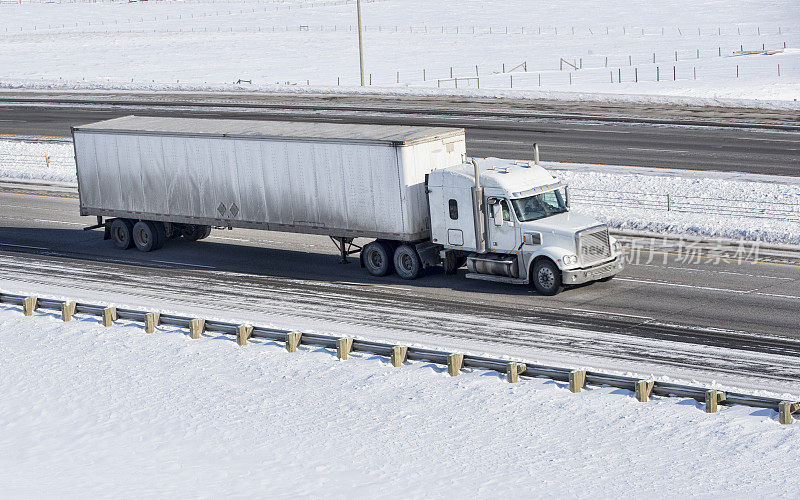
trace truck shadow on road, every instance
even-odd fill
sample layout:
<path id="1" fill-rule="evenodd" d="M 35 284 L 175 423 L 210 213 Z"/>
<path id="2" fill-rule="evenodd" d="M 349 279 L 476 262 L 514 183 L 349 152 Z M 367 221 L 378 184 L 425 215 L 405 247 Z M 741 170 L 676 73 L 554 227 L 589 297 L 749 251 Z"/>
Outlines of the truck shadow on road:
<path id="1" fill-rule="evenodd" d="M 454 275 L 445 275 L 439 267 L 428 268 L 424 275 L 415 280 L 405 280 L 393 274 L 385 277 L 374 277 L 361 267 L 358 254 L 350 256 L 347 264 L 341 264 L 339 256 L 328 238 L 320 236 L 301 236 L 272 232 L 258 232 L 266 238 L 263 242 L 254 242 L 241 237 L 236 231 L 215 231 L 209 239 L 196 242 L 170 239 L 160 251 L 142 252 L 135 249 L 122 250 L 103 240 L 102 230 L 0 227 L 0 251 L 37 255 L 39 259 L 68 259 L 88 262 L 97 261 L 127 266 L 119 269 L 119 273 L 138 273 L 137 268 L 179 269 L 194 273 L 232 273 L 230 279 L 238 281 L 271 279 L 300 280 L 352 287 L 391 289 L 403 292 L 417 290 L 436 294 L 437 290 L 473 293 L 539 297 L 543 300 L 556 300 L 551 297 L 541 297 L 529 286 L 465 279 L 466 269 L 462 268 Z M 569 298 L 584 287 L 566 289 L 558 298 Z"/>

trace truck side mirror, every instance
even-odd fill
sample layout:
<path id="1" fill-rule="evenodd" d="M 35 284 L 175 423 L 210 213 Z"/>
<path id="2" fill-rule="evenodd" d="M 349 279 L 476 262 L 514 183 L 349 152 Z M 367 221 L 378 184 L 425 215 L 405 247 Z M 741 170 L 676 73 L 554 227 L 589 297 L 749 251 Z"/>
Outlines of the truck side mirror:
<path id="1" fill-rule="evenodd" d="M 502 206 L 498 203 L 494 203 L 492 207 L 494 226 L 503 226 L 503 217 Z"/>

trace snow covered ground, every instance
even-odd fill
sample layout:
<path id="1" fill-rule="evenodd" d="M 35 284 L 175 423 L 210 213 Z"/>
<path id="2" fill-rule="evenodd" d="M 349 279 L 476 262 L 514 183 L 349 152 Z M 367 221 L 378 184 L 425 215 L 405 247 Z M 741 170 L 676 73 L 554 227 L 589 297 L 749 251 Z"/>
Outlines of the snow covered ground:
<path id="1" fill-rule="evenodd" d="M 560 1 L 540 5 L 524 0 L 464 0 L 456 7 L 444 0 L 382 0 L 363 3 L 365 67 L 368 90 L 386 92 L 454 92 L 472 95 L 507 95 L 575 99 L 606 99 L 663 100 L 665 96 L 683 96 L 682 102 L 706 102 L 710 99 L 748 99 L 764 105 L 795 106 L 800 94 L 800 22 L 794 0 L 746 0 L 741 2 L 666 0 L 657 4 L 611 0 L 606 2 Z M 79 88 L 285 89 L 354 90 L 359 83 L 355 2 L 342 0 L 226 1 L 97 2 L 56 3 L 36 1 L 0 2 L 0 33 L 5 51 L 0 52 L 0 87 Z M 774 55 L 734 53 L 763 49 L 784 50 Z"/>
<path id="2" fill-rule="evenodd" d="M 613 166 L 543 162 L 544 166 L 570 185 L 573 210 L 589 214 L 616 228 L 654 232 L 755 240 L 778 243 L 800 244 L 800 178 L 788 177 Z M 9 179 L 76 184 L 73 150 L 70 142 L 0 140 L 0 180 Z"/>
<path id="3" fill-rule="evenodd" d="M 496 497 L 510 494 L 585 498 L 628 496 L 668 497 L 731 494 L 740 497 L 794 497 L 800 425 L 780 426 L 775 411 L 726 406 L 717 414 L 706 414 L 695 400 L 659 397 L 646 404 L 636 402 L 629 391 L 595 387 L 573 395 L 563 384 L 543 379 L 525 380 L 514 386 L 495 373 L 469 369 L 452 379 L 442 367 L 418 361 L 393 369 L 386 358 L 358 354 L 339 362 L 330 350 L 306 347 L 291 355 L 274 342 L 257 341 L 240 348 L 231 338 L 208 335 L 192 341 L 185 331 L 163 326 L 154 334 L 145 334 L 141 326 L 123 322 L 106 329 L 94 318 L 79 317 L 65 325 L 54 314 L 37 312 L 33 318 L 23 318 L 19 307 L 0 307 L 0 358 L 4 361 L 0 384 L 0 494 L 4 497 L 212 497 L 295 496 L 436 498 L 447 496 Z"/>

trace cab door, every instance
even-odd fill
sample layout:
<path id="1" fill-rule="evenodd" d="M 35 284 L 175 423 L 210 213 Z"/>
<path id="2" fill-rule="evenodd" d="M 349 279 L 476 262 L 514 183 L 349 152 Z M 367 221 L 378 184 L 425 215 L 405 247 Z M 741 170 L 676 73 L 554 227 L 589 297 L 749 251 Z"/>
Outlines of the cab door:
<path id="1" fill-rule="evenodd" d="M 503 198 L 489 198 L 487 204 L 489 213 L 487 214 L 488 236 L 488 242 L 489 250 L 499 253 L 509 253 L 516 252 L 519 245 L 518 238 L 518 233 L 515 223 L 515 219 L 511 211 L 509 201 Z"/>

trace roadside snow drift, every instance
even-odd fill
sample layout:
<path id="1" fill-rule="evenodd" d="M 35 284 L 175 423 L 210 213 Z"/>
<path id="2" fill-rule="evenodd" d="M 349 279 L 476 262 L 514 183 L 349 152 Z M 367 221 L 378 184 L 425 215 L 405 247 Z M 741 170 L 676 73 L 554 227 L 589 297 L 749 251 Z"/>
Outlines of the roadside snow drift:
<path id="1" fill-rule="evenodd" d="M 185 331 L 161 326 L 153 335 L 125 321 L 106 329 L 94 318 L 80 318 L 64 324 L 57 315 L 38 312 L 31 318 L 23 317 L 19 307 L 0 307 L 0 395 L 0 495 L 77 497 L 212 496 L 441 497 L 446 496 L 497 497 L 515 493 L 577 497 L 656 496 L 707 496 L 725 492 L 740 496 L 793 496 L 799 459 L 795 451 L 800 443 L 800 425 L 780 426 L 773 411 L 731 406 L 709 415 L 693 400 L 660 397 L 643 405 L 628 391 L 595 387 L 574 395 L 563 384 L 539 378 L 511 385 L 496 373 L 468 369 L 454 379 L 442 367 L 419 361 L 394 369 L 385 358 L 358 354 L 339 362 L 331 350 L 306 347 L 291 355 L 274 342 L 255 341 L 241 348 L 231 338 L 208 336 L 192 341 Z"/>

